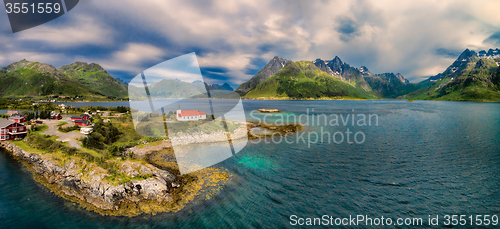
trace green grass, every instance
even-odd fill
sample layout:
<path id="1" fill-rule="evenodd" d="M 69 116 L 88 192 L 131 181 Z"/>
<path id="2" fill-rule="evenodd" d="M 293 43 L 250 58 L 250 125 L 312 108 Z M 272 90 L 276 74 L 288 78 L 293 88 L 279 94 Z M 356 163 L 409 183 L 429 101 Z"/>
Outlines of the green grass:
<path id="1" fill-rule="evenodd" d="M 68 123 L 64 121 L 60 121 L 62 122 L 59 122 L 58 126 L 57 124 L 58 127 L 61 126 L 68 124 Z"/>
<path id="2" fill-rule="evenodd" d="M 8 141 L 14 144 L 27 152 L 31 153 L 42 154 L 47 153 L 43 150 L 42 150 L 32 147 L 28 144 L 22 140 L 18 141 Z"/>
<path id="3" fill-rule="evenodd" d="M 103 157 L 103 154 L 95 150 L 86 148 L 85 147 L 81 147 L 83 148 L 77 149 L 83 152 L 89 153 L 91 155 L 95 157 Z"/>
<path id="4" fill-rule="evenodd" d="M 333 77 L 322 71 L 309 61 L 299 61 L 287 65 L 276 74 L 262 82 L 257 87 L 246 94 L 243 98 L 272 98 L 285 99 L 289 98 L 304 99 L 312 98 L 316 99 L 325 98 L 351 98 L 366 99 L 375 98 L 377 97 L 358 86 L 352 86 L 356 83 L 351 80 L 351 84 L 344 82 L 337 78 Z"/>
<path id="5" fill-rule="evenodd" d="M 33 132 L 38 133 L 43 132 L 48 129 L 48 126 L 44 124 L 43 125 L 39 125 L 38 127 L 38 124 L 35 128 L 35 131 Z"/>
<path id="6" fill-rule="evenodd" d="M 128 96 L 127 87 L 116 80 L 111 76 L 100 66 L 96 64 L 74 63 L 70 65 L 61 66 L 61 70 L 65 71 L 67 76 L 72 79 L 98 93 L 99 95 L 116 97 L 123 98 Z"/>
<path id="7" fill-rule="evenodd" d="M 151 174 L 142 175 L 133 177 L 129 176 L 128 176 L 124 173 L 110 173 L 111 176 L 106 176 L 104 179 L 114 185 L 124 184 L 130 182 L 134 180 L 144 180 L 153 177 L 153 175 Z"/>

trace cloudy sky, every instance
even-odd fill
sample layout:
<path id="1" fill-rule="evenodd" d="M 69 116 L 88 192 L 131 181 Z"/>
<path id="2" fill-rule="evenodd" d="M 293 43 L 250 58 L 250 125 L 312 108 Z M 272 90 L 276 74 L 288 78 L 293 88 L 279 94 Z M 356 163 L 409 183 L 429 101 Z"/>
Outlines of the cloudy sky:
<path id="1" fill-rule="evenodd" d="M 0 67 L 22 59 L 47 63 L 58 67 L 77 61 L 100 63 L 112 76 L 128 81 L 142 71 L 166 60 L 195 51 L 204 76 L 211 79 L 209 83 L 229 82 L 234 87 L 252 77 L 274 56 L 292 60 L 332 59 L 336 56 L 355 67 L 366 66 L 374 73 L 399 72 L 412 82 L 417 82 L 443 71 L 466 48 L 477 50 L 500 47 L 500 1 L 425 1 L 322 1 L 220 0 L 207 1 L 123 0 L 83 0 L 67 14 L 41 26 L 13 34 L 6 13 L 0 13 Z"/>

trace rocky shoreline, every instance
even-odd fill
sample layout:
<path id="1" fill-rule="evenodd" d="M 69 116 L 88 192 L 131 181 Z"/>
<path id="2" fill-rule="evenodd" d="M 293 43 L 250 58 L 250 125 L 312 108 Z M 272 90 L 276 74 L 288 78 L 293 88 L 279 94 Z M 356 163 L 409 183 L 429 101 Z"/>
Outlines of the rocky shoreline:
<path id="1" fill-rule="evenodd" d="M 251 128 L 259 127 L 274 131 L 275 134 L 286 135 L 302 130 L 302 126 L 295 124 L 276 126 L 263 123 L 251 122 L 244 122 L 234 132 L 230 133 L 220 131 L 212 134 L 199 134 L 184 136 L 177 136 L 169 140 L 163 141 L 157 145 L 130 148 L 126 151 L 132 151 L 137 159 L 129 159 L 125 160 L 118 158 L 114 159 L 118 166 L 117 172 L 132 179 L 125 182 L 110 181 L 109 171 L 92 162 L 87 162 L 82 158 L 70 157 L 62 161 L 51 153 L 27 152 L 9 141 L 0 142 L 0 147 L 27 166 L 29 171 L 34 174 L 36 180 L 44 185 L 57 195 L 74 202 L 79 203 L 81 207 L 98 213 L 102 215 L 125 216 L 133 216 L 180 210 L 187 203 L 200 193 L 200 190 L 210 186 L 214 186 L 221 181 L 227 181 L 231 175 L 224 171 L 216 168 L 209 168 L 195 173 L 186 179 L 182 176 L 182 180 L 170 171 L 177 171 L 176 163 L 167 161 L 164 156 L 173 157 L 172 146 L 205 143 L 228 142 L 228 134 L 232 141 L 245 138 L 249 140 L 271 136 L 252 134 Z"/>
<path id="2" fill-rule="evenodd" d="M 150 149 L 146 150 L 136 147 L 131 148 L 126 151 L 126 155 L 130 152 L 134 152 L 135 157 L 142 158 L 151 152 L 158 151 L 175 146 L 187 145 L 194 144 L 211 143 L 228 142 L 228 134 L 232 142 L 235 141 L 246 138 L 250 140 L 258 138 L 263 138 L 280 135 L 286 135 L 299 132 L 304 128 L 299 124 L 288 124 L 275 126 L 275 125 L 252 121 L 248 121 L 242 123 L 233 133 L 229 133 L 221 131 L 209 134 L 201 133 L 182 135 L 177 135 L 167 140 L 157 146 L 149 147 Z M 267 129 L 273 132 L 273 134 L 262 135 L 253 133 L 251 129 L 256 127 L 259 127 Z"/>
<path id="3" fill-rule="evenodd" d="M 109 215 L 127 215 L 131 216 L 146 213 L 153 213 L 160 212 L 151 207 L 147 208 L 141 207 L 141 202 L 156 203 L 161 206 L 169 203 L 173 201 L 172 190 L 180 186 L 179 182 L 176 176 L 170 172 L 158 168 L 149 164 L 143 164 L 131 161 L 127 161 L 121 164 L 119 170 L 129 176 L 147 179 L 134 179 L 129 182 L 122 184 L 114 184 L 106 179 L 106 171 L 100 167 L 90 164 L 87 166 L 80 165 L 78 159 L 73 158 L 62 166 L 51 158 L 51 154 L 42 154 L 30 153 L 9 142 L 0 142 L 0 147 L 11 153 L 17 159 L 26 163 L 30 171 L 46 186 L 56 193 L 60 194 L 67 199 L 75 200 L 84 206 L 102 214 Z M 133 211 L 122 209 L 119 208 L 131 208 L 132 205 L 136 207 Z"/>
<path id="4" fill-rule="evenodd" d="M 193 144 L 207 143 L 224 142 L 228 142 L 228 132 L 219 131 L 218 132 L 207 134 L 201 133 L 185 135 L 177 136 L 170 138 L 172 146 L 186 145 Z M 242 123 L 238 129 L 237 128 L 233 133 L 229 133 L 231 140 L 235 140 L 247 137 L 247 123 Z"/>
<path id="5" fill-rule="evenodd" d="M 235 141 L 246 138 L 250 140 L 257 138 L 262 138 L 280 135 L 285 135 L 299 132 L 304 128 L 299 124 L 288 124 L 275 126 L 275 125 L 250 121 L 248 121 L 241 124 L 233 133 L 229 133 L 222 131 L 208 134 L 202 133 L 190 134 L 171 137 L 169 140 L 164 140 L 164 143 L 154 147 L 156 150 L 149 150 L 149 152 L 156 151 L 174 146 L 177 146 L 195 144 L 209 143 L 228 142 L 228 134 L 232 142 Z M 273 132 L 273 134 L 261 135 L 253 133 L 251 129 L 256 127 L 259 127 L 267 129 Z M 144 151 L 136 147 L 134 147 L 127 150 L 127 152 L 134 152 L 135 155 L 147 156 L 143 153 L 137 153 Z"/>

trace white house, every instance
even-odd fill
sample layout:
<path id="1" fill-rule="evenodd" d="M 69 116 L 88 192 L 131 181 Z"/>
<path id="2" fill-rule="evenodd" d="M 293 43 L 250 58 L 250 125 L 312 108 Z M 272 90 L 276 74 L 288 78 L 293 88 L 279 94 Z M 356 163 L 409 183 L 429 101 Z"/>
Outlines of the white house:
<path id="1" fill-rule="evenodd" d="M 81 128 L 80 131 L 81 133 L 87 135 L 93 132 L 93 127 L 87 127 L 85 128 Z"/>
<path id="2" fill-rule="evenodd" d="M 192 121 L 205 120 L 206 118 L 206 113 L 202 112 L 203 111 L 191 110 L 181 110 L 180 105 L 179 106 L 176 113 L 177 114 L 176 117 L 178 121 Z"/>

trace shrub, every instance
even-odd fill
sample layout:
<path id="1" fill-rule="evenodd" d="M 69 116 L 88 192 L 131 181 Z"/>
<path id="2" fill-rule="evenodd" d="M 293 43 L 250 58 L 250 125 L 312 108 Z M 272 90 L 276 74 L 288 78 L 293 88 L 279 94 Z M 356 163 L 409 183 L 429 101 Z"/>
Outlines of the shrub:
<path id="1" fill-rule="evenodd" d="M 70 127 L 66 127 L 62 128 L 64 127 L 59 126 L 58 130 L 61 132 L 67 133 L 75 130 L 79 130 L 80 128 L 80 126 L 76 125 Z"/>

